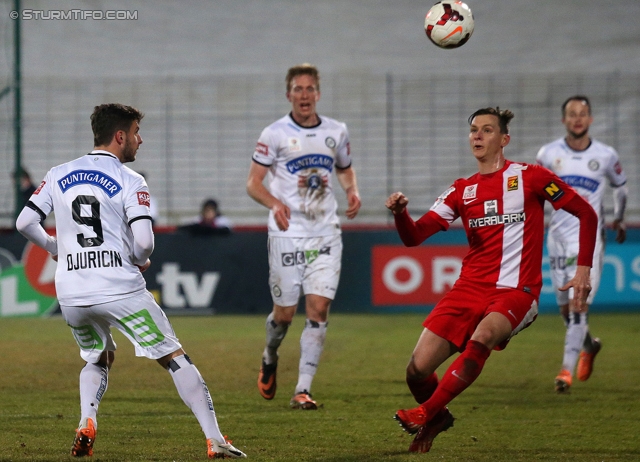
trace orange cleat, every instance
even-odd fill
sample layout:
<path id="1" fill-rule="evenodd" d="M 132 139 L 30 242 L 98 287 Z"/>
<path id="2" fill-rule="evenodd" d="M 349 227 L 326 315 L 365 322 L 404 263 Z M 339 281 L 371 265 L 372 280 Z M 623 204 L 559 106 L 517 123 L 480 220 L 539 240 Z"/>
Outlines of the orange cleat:
<path id="1" fill-rule="evenodd" d="M 223 459 L 230 458 L 228 459 L 247 458 L 246 454 L 241 451 L 233 446 L 231 440 L 228 440 L 226 436 L 224 436 L 225 443 L 220 443 L 216 440 L 212 439 L 207 439 L 207 455 L 209 459 Z"/>
<path id="2" fill-rule="evenodd" d="M 260 370 L 257 384 L 260 393 L 263 398 L 267 400 L 272 400 L 275 396 L 277 385 L 276 381 L 277 363 L 266 365 L 263 359 L 262 364 Z"/>
<path id="3" fill-rule="evenodd" d="M 302 392 L 297 394 L 292 398 L 290 402 L 290 406 L 292 409 L 313 410 L 317 410 L 317 403 L 311 398 L 311 394 L 305 390 Z"/>
<path id="4" fill-rule="evenodd" d="M 557 377 L 555 379 L 555 391 L 559 393 L 567 393 L 572 384 L 572 377 L 571 373 L 567 370 L 561 370 Z"/>
<path id="5" fill-rule="evenodd" d="M 583 381 L 588 380 L 593 370 L 593 364 L 596 356 L 599 352 L 601 350 L 602 344 L 599 338 L 593 338 L 593 348 L 592 352 L 588 353 L 585 351 L 581 351 L 577 369 L 577 376 L 578 380 Z"/>
<path id="6" fill-rule="evenodd" d="M 76 434 L 71 451 L 72 456 L 76 457 L 93 456 L 93 446 L 97 432 L 92 418 L 87 418 L 83 425 L 76 430 Z"/>

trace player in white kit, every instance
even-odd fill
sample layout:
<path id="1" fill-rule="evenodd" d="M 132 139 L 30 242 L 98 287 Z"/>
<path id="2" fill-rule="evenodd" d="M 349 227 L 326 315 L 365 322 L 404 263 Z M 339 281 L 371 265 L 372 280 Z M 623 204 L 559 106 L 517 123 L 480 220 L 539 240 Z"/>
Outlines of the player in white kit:
<path id="1" fill-rule="evenodd" d="M 266 400 L 274 399 L 276 389 L 277 351 L 294 317 L 301 293 L 305 296 L 306 323 L 301 336 L 301 351 L 298 380 L 290 406 L 295 409 L 317 409 L 317 403 L 310 397 L 311 384 L 317 369 L 326 335 L 328 312 L 338 286 L 341 264 L 342 245 L 340 225 L 332 182 L 332 170 L 336 172 L 337 178 L 347 197 L 348 207 L 345 214 L 350 219 L 355 217 L 361 205 L 355 172 L 351 164 L 348 132 L 345 124 L 316 113 L 316 104 L 320 97 L 319 73 L 314 66 L 304 64 L 289 68 L 286 79 L 287 98 L 291 103 L 292 109 L 290 113 L 264 129 L 257 143 L 247 182 L 247 192 L 255 200 L 270 210 L 268 222 L 269 284 L 274 306 L 266 321 L 266 342 L 258 382 L 259 391 Z M 262 183 L 269 172 L 270 176 L 269 189 Z"/>
<path id="2" fill-rule="evenodd" d="M 218 426 L 212 400 L 204 380 L 182 348 L 167 317 L 148 291 L 142 274 L 149 266 L 154 244 L 150 213 L 150 194 L 144 178 L 123 164 L 134 161 L 142 139 L 139 133 L 139 123 L 144 116 L 137 109 L 119 104 L 104 104 L 95 107 L 91 120 L 94 137 L 94 150 L 89 154 L 50 170 L 17 219 L 16 228 L 31 241 L 48 251 L 58 263 L 55 276 L 56 291 L 63 317 L 70 327 L 86 364 L 80 374 L 80 397 L 81 417 L 71 452 L 74 457 L 91 456 L 98 426 L 97 415 L 99 405 L 107 387 L 109 370 L 114 360 L 116 346 L 110 330 L 113 326 L 121 331 L 135 346 L 136 355 L 154 359 L 170 373 L 180 396 L 197 418 L 207 439 L 208 458 L 245 458 L 245 454 L 226 441 Z M 56 218 L 56 237 L 49 236 L 39 224 L 54 210 Z"/>
<path id="3" fill-rule="evenodd" d="M 600 339 L 592 337 L 588 329 L 587 312 L 599 287 L 604 255 L 604 225 L 603 196 L 607 181 L 613 187 L 614 215 L 613 227 L 617 234 L 616 241 L 621 244 L 626 238 L 626 229 L 623 221 L 627 195 L 626 178 L 615 149 L 591 138 L 588 131 L 593 120 L 590 102 L 586 96 L 578 95 L 567 99 L 562 106 L 562 121 L 566 128 L 566 136 L 542 147 L 537 155 L 537 162 L 555 173 L 568 184 L 576 189 L 591 205 L 598 215 L 598 235 L 591 274 L 591 292 L 584 310 L 575 309 L 570 293 L 556 290 L 574 276 L 576 269 L 576 257 L 578 253 L 578 220 L 562 210 L 553 211 L 549 225 L 547 243 L 552 279 L 558 305 L 567 327 L 562 368 L 555 380 L 555 390 L 560 393 L 568 391 L 572 384 L 573 375 L 577 365 L 577 378 L 582 381 L 589 379 L 593 368 L 593 362 L 602 345 Z"/>

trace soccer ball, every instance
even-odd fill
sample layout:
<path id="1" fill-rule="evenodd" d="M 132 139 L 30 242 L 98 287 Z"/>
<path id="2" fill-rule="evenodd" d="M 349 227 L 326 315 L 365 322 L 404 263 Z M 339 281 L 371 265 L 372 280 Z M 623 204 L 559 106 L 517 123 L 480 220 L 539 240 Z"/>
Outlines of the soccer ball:
<path id="1" fill-rule="evenodd" d="M 443 48 L 456 48 L 461 46 L 467 42 L 473 33 L 474 27 L 474 20 L 473 15 L 468 5 L 460 1 L 452 1 L 450 2 L 439 2 L 432 6 L 425 18 L 425 32 L 429 39 L 437 46 Z"/>

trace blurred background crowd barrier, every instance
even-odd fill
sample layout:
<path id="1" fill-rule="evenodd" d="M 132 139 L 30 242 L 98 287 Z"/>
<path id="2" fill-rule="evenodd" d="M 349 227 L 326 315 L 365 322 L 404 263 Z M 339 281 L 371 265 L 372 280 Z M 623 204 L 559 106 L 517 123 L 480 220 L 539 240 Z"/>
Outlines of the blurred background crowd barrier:
<path id="1" fill-rule="evenodd" d="M 389 193 L 400 189 L 410 197 L 412 214 L 424 213 L 454 179 L 473 174 L 477 169 L 469 151 L 467 117 L 479 107 L 496 106 L 510 109 L 516 114 L 511 126 L 512 139 L 505 155 L 512 160 L 533 162 L 540 146 L 565 134 L 561 119 L 561 104 L 569 95 L 584 94 L 591 98 L 594 118 L 590 135 L 617 149 L 628 178 L 629 193 L 627 222 L 640 225 L 640 75 L 608 73 L 579 76 L 558 74 L 519 74 L 427 76 L 361 72 L 321 73 L 321 96 L 318 112 L 348 123 L 352 155 L 363 200 L 362 211 L 353 223 L 377 225 L 391 223 L 383 202 Z M 203 197 L 217 197 L 223 212 L 237 225 L 266 225 L 266 210 L 246 196 L 245 183 L 255 144 L 263 128 L 289 111 L 283 75 L 227 75 L 206 77 L 56 78 L 25 78 L 22 82 L 22 163 L 37 185 L 50 167 L 88 153 L 93 145 L 89 116 L 97 102 L 119 102 L 136 106 L 146 114 L 141 126 L 142 144 L 136 162 L 128 166 L 145 174 L 159 213 L 157 225 L 174 226 L 197 214 Z M 4 175 L 0 175 L 0 227 L 12 227 L 15 210 L 14 188 L 11 174 L 15 165 L 12 97 L 0 98 L 0 142 Z M 609 189 L 604 203 L 611 213 L 612 203 Z M 345 209 L 342 192 L 338 194 L 341 211 Z"/>

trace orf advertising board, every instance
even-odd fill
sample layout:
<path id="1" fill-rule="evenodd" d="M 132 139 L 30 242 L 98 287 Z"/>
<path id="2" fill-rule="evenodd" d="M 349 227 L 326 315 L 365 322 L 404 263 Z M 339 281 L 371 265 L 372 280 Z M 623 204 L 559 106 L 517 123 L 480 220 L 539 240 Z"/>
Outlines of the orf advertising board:
<path id="1" fill-rule="evenodd" d="M 409 248 L 399 245 L 374 245 L 371 252 L 372 270 L 372 279 L 371 302 L 373 307 L 391 307 L 434 306 L 452 286 L 459 275 L 463 259 L 469 248 L 465 245 L 438 245 L 413 247 Z M 615 311 L 636 311 L 640 305 L 640 243 L 630 242 L 620 245 L 611 241 L 607 246 L 603 264 L 601 280 L 594 302 L 594 312 Z M 551 283 L 548 259 L 545 249 L 542 265 L 543 286 L 539 301 L 540 313 L 557 313 L 555 296 Z"/>
<path id="2" fill-rule="evenodd" d="M 402 246 L 386 245 L 373 246 L 372 253 L 372 306 L 405 305 L 435 305 L 444 294 L 453 286 L 459 275 L 463 259 L 468 251 L 468 246 L 462 245 L 424 246 L 407 248 Z"/>

